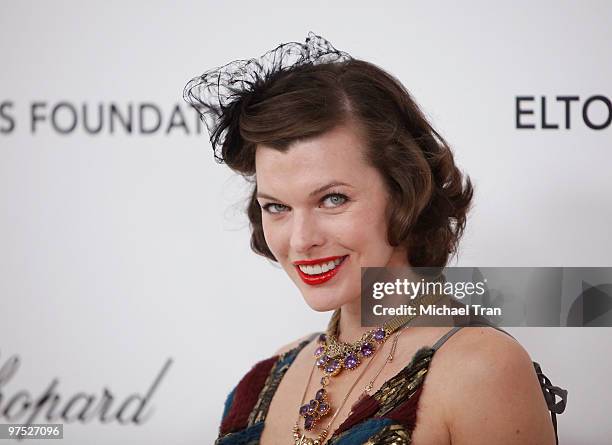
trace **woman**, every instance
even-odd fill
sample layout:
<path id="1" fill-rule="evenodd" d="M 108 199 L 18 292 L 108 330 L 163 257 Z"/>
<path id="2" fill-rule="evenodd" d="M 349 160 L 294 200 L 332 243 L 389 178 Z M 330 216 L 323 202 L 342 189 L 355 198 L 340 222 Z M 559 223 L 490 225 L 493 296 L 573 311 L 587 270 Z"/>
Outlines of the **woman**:
<path id="1" fill-rule="evenodd" d="M 335 311 L 325 336 L 315 332 L 283 347 L 273 356 L 256 364 L 227 397 L 217 444 L 258 443 L 359 444 L 364 443 L 431 444 L 555 444 L 556 432 L 548 408 L 561 412 L 566 399 L 555 406 L 550 384 L 515 339 L 491 327 L 452 328 L 419 326 L 399 317 L 377 330 L 360 327 L 361 267 L 444 267 L 457 248 L 472 198 L 472 185 L 454 165 L 452 153 L 443 138 L 431 127 L 402 84 L 381 69 L 338 50 L 321 37 L 310 33 L 305 44 L 286 43 L 256 59 L 237 61 L 194 78 L 186 85 L 183 97 L 199 111 L 210 132 L 216 159 L 255 183 L 247 210 L 252 229 L 251 248 L 257 253 L 279 263 L 295 283 L 309 306 L 316 311 Z"/>

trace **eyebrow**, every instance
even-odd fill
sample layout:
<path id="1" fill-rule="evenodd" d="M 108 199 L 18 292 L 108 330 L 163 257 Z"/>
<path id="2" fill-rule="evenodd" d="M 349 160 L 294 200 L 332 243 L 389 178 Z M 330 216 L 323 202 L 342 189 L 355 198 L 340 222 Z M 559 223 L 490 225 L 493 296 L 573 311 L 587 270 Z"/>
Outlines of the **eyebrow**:
<path id="1" fill-rule="evenodd" d="M 350 184 L 338 181 L 333 181 L 325 185 L 318 188 L 309 193 L 309 197 L 313 197 L 331 188 L 339 186 L 343 186 L 352 187 Z M 258 198 L 264 198 L 272 200 L 281 201 L 270 195 L 263 193 L 258 192 L 257 195 Z"/>

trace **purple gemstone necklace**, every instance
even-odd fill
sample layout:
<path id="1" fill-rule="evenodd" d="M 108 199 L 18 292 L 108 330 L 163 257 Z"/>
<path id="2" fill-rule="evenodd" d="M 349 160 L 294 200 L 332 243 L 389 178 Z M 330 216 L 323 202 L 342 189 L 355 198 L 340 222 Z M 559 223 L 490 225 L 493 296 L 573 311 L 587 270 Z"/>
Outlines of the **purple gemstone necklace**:
<path id="1" fill-rule="evenodd" d="M 408 324 L 416 315 L 408 315 L 395 317 L 380 327 L 368 331 L 355 343 L 347 343 L 338 341 L 338 326 L 340 318 L 340 309 L 336 309 L 330 320 L 326 333 L 320 335 L 318 340 L 319 344 L 314 353 L 316 359 L 309 376 L 303 395 L 298 417 L 293 429 L 294 445 L 323 445 L 329 433 L 330 427 L 351 393 L 359 378 L 355 380 L 327 426 L 321 431 L 316 439 L 309 438 L 300 432 L 299 419 L 304 417 L 304 427 L 305 431 L 311 431 L 321 419 L 329 415 L 331 410 L 327 388 L 331 379 L 339 375 L 344 368 L 352 372 L 366 359 L 370 358 L 394 332 Z M 317 367 L 323 371 L 323 376 L 320 381 L 321 387 L 308 403 L 304 403 L 307 390 L 310 384 L 314 371 Z M 441 299 L 443 295 L 425 295 L 414 301 L 414 305 L 432 304 Z M 397 343 L 399 331 L 395 337 L 391 351 L 383 366 L 391 360 Z M 373 379 L 366 387 L 364 395 L 372 389 Z M 370 360 L 363 369 L 364 374 L 372 361 Z M 381 368 L 374 379 L 381 373 Z"/>
<path id="2" fill-rule="evenodd" d="M 329 433 L 330 428 L 341 409 L 346 402 L 360 378 L 358 377 L 353 383 L 347 392 L 342 402 L 339 406 L 326 428 L 321 431 L 316 439 L 309 438 L 300 432 L 298 421 L 296 423 L 293 429 L 294 445 L 323 445 Z M 374 377 L 365 388 L 359 400 L 367 394 L 372 388 L 374 381 L 380 374 L 386 364 L 392 360 L 398 338 L 404 327 L 396 333 L 391 350 L 387 358 Z M 314 369 L 317 367 L 315 362 L 312 368 L 302 399 L 302 403 L 306 394 L 306 389 L 310 384 Z M 367 370 L 372 361 L 368 361 L 363 370 L 363 374 Z M 320 390 L 316 393 L 319 397 L 321 395 Z M 325 399 L 321 399 L 323 403 L 326 403 Z M 319 405 L 320 407 L 321 402 L 320 400 Z"/>

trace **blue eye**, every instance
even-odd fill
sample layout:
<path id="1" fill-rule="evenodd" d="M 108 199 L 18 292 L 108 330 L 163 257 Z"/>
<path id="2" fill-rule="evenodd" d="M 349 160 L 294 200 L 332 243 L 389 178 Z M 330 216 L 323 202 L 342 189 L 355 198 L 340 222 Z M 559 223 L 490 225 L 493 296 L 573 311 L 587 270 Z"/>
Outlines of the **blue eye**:
<path id="1" fill-rule="evenodd" d="M 273 203 L 268 203 L 263 206 L 262 209 L 267 212 L 273 214 L 277 214 L 282 212 L 288 207 L 281 204 Z"/>
<path id="2" fill-rule="evenodd" d="M 340 193 L 331 193 L 324 196 L 321 202 L 329 201 L 332 205 L 324 207 L 331 208 L 339 207 L 349 201 L 349 197 Z M 266 212 L 275 215 L 283 212 L 290 207 L 283 204 L 279 204 L 275 202 L 270 202 L 260 207 Z"/>
<path id="3" fill-rule="evenodd" d="M 332 205 L 328 207 L 337 207 L 347 202 L 348 201 L 348 197 L 347 196 L 340 193 L 333 193 L 327 195 L 323 198 L 322 202 L 328 202 Z"/>

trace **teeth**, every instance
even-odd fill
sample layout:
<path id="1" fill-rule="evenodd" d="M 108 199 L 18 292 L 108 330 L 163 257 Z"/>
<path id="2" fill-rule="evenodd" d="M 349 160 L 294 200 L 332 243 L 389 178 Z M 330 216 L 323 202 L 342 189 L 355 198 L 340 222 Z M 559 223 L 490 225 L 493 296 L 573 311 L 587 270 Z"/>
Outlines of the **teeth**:
<path id="1" fill-rule="evenodd" d="M 314 275 L 324 273 L 333 269 L 338 265 L 339 265 L 343 258 L 340 258 L 335 260 L 320 264 L 314 265 L 299 265 L 300 270 L 306 274 L 310 275 Z"/>

